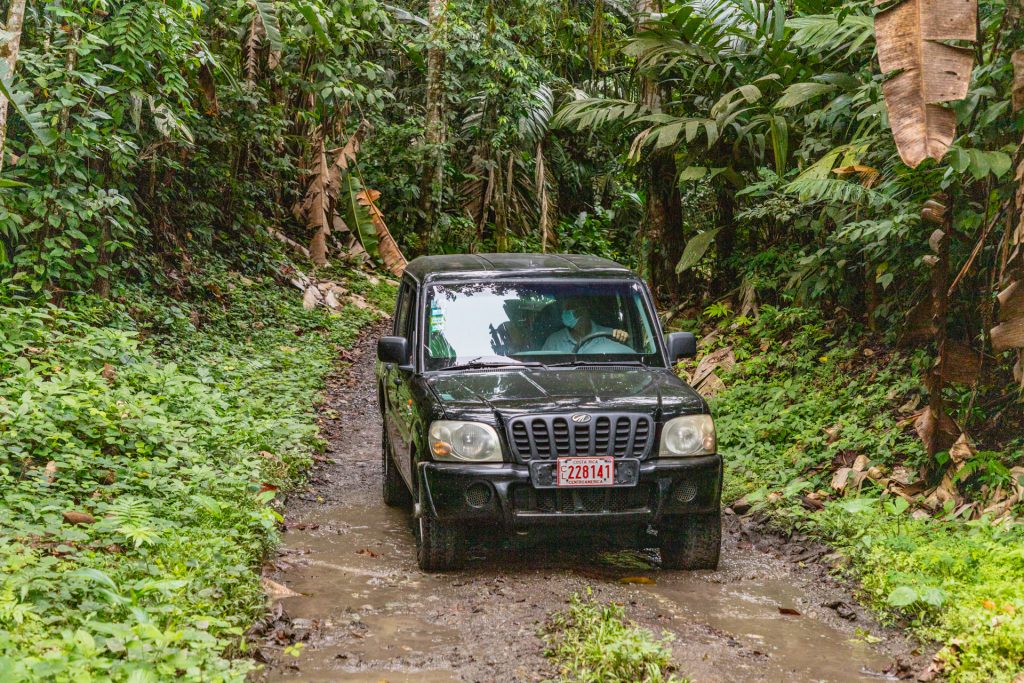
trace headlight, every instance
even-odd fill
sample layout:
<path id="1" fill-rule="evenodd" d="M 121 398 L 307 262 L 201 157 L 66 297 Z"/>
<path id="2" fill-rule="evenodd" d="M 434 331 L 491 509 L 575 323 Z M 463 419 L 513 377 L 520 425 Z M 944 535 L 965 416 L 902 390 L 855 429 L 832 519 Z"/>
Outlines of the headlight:
<path id="1" fill-rule="evenodd" d="M 670 420 L 663 427 L 659 452 L 659 457 L 675 457 L 714 454 L 717 447 L 715 426 L 711 416 L 705 414 L 678 417 Z"/>
<path id="2" fill-rule="evenodd" d="M 473 462 L 502 462 L 501 448 L 496 431 L 488 425 L 476 422 L 440 420 L 432 422 L 429 431 L 429 446 L 435 460 Z"/>

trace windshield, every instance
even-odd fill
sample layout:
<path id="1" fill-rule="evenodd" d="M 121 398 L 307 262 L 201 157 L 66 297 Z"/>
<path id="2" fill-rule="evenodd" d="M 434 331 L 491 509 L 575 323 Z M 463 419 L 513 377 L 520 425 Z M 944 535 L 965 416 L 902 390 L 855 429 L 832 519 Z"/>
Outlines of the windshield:
<path id="1" fill-rule="evenodd" d="M 535 364 L 628 364 L 663 365 L 654 336 L 655 326 L 647 313 L 640 283 L 628 281 L 606 282 L 500 282 L 433 285 L 427 292 L 424 360 L 427 371 L 472 366 Z"/>

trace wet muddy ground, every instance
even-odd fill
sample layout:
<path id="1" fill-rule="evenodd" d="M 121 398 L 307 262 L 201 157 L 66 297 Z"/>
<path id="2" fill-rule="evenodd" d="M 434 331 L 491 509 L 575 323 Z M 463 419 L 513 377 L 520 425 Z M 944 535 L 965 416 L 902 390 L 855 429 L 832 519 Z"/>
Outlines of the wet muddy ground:
<path id="1" fill-rule="evenodd" d="M 595 598 L 624 604 L 631 619 L 657 633 L 665 631 L 674 635 L 673 653 L 679 672 L 694 681 L 853 681 L 892 678 L 891 671 L 917 669 L 920 659 L 909 656 L 911 646 L 895 633 L 879 628 L 814 559 L 820 551 L 759 534 L 748 521 L 729 518 L 722 562 L 717 572 L 660 571 L 655 552 L 610 553 L 600 548 L 571 548 L 548 545 L 524 549 L 495 545 L 477 550 L 467 570 L 444 574 L 424 574 L 415 567 L 415 543 L 409 513 L 385 507 L 380 498 L 380 424 L 374 390 L 372 333 L 350 354 L 351 366 L 332 377 L 320 419 L 329 446 L 305 490 L 288 499 L 284 543 L 266 576 L 300 594 L 277 602 L 262 655 L 268 680 L 401 682 L 494 681 L 540 681 L 557 674 L 544 656 L 538 629 L 551 612 L 564 608 L 570 594 L 591 591 Z M 626 577 L 645 577 L 651 583 L 622 583 Z"/>

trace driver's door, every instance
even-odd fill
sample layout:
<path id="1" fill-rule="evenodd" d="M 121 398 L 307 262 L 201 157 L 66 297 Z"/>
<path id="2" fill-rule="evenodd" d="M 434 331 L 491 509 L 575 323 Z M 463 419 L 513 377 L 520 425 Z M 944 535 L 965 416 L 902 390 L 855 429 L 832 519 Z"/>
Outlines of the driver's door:
<path id="1" fill-rule="evenodd" d="M 413 417 L 414 413 L 410 388 L 414 372 L 412 365 L 415 352 L 416 288 L 413 282 L 405 280 L 400 289 L 396 317 L 394 321 L 393 334 L 404 337 L 409 340 L 410 356 L 401 365 L 389 364 L 384 371 L 384 389 L 387 405 L 386 427 L 394 461 L 406 482 L 411 484 L 412 480 L 410 453 L 412 442 Z"/>

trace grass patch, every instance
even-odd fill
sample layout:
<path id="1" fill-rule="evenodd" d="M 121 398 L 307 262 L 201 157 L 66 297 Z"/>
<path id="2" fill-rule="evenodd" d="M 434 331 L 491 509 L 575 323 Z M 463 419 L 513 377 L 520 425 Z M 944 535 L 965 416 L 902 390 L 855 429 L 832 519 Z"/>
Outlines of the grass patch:
<path id="1" fill-rule="evenodd" d="M 945 644 L 940 654 L 945 674 L 953 681 L 1012 681 L 1024 668 L 1024 534 L 1017 518 L 995 526 L 987 517 L 967 522 L 950 503 L 931 518 L 914 519 L 915 506 L 885 491 L 884 480 L 898 468 L 914 477 L 922 466 L 941 477 L 943 461 L 930 462 L 919 440 L 904 421 L 915 403 L 924 403 L 919 378 L 926 359 L 875 349 L 866 354 L 855 339 L 837 339 L 815 312 L 799 309 L 765 309 L 761 318 L 730 339 L 739 363 L 725 378 L 727 389 L 712 400 L 726 471 L 726 503 L 743 495 L 784 528 L 796 528 L 827 542 L 847 556 L 846 572 L 861 582 L 864 598 L 885 620 L 909 626 L 915 634 Z M 1007 467 L 1024 460 L 1019 440 L 1000 453 L 980 452 L 958 483 L 962 495 L 980 502 L 998 486 L 1012 486 Z M 851 486 L 842 497 L 829 487 L 834 470 L 857 455 L 868 457 L 882 479 L 865 479 L 859 490 Z M 826 503 L 824 511 L 813 513 L 800 504 L 800 497 L 812 494 Z"/>
<path id="2" fill-rule="evenodd" d="M 304 311 L 297 294 L 272 282 L 215 270 L 190 278 L 184 302 L 138 292 L 117 304 L 83 297 L 62 307 L 0 306 L 0 680 L 242 680 L 254 664 L 245 658 L 244 630 L 264 607 L 259 578 L 260 560 L 277 539 L 274 491 L 299 479 L 318 443 L 313 407 L 339 349 L 350 345 L 372 314 L 353 308 L 336 315 L 323 309 Z"/>
<path id="3" fill-rule="evenodd" d="M 547 646 L 545 654 L 555 662 L 560 672 L 558 681 L 578 683 L 685 683 L 685 679 L 674 676 L 670 649 L 671 635 L 666 633 L 659 639 L 650 632 L 628 621 L 623 608 L 613 603 L 600 604 L 588 596 L 584 598 L 574 593 L 567 610 L 551 615 L 541 634 Z"/>

